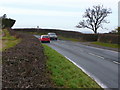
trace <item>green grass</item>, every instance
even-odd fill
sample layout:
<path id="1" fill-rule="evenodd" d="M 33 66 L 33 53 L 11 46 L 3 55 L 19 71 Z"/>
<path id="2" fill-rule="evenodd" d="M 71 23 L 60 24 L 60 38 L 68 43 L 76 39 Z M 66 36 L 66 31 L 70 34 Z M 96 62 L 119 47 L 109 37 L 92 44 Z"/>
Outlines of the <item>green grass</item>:
<path id="1" fill-rule="evenodd" d="M 83 72 L 77 67 L 63 56 L 51 48 L 44 44 L 42 44 L 44 48 L 44 54 L 46 55 L 47 59 L 47 67 L 48 69 L 51 73 L 51 78 L 53 82 L 54 82 L 56 86 L 60 87 L 69 88 L 100 88 L 100 86 L 93 80 Z"/>
<path id="2" fill-rule="evenodd" d="M 12 40 L 16 39 L 16 38 L 10 35 L 8 31 L 9 30 L 3 29 L 3 31 L 5 34 L 6 35 L 2 37 L 2 40 Z"/>
<path id="3" fill-rule="evenodd" d="M 0 28 L 0 36 L 2 34 L 2 30 Z"/>
<path id="4" fill-rule="evenodd" d="M 92 44 L 94 44 L 107 47 L 116 48 L 120 48 L 120 45 L 116 44 L 107 43 L 99 42 L 92 42 Z"/>
<path id="5" fill-rule="evenodd" d="M 3 44 L 5 44 L 5 47 L 2 48 L 2 52 L 3 51 L 9 48 L 13 47 L 21 41 L 21 39 L 15 39 L 13 40 L 9 40 L 3 41 Z"/>
<path id="6" fill-rule="evenodd" d="M 13 36 L 12 37 L 6 29 L 5 29 L 2 31 L 6 34 L 4 35 L 6 36 L 2 37 L 2 44 L 3 46 L 1 50 L 0 48 L 0 51 L 3 51 L 9 48 L 13 47 L 21 41 L 21 39 L 18 39 Z"/>

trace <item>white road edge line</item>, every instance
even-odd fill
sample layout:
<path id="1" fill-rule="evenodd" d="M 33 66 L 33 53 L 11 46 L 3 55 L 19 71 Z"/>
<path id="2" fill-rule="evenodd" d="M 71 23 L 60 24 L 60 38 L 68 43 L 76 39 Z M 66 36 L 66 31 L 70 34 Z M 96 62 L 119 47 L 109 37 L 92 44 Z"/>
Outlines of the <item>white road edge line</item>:
<path id="1" fill-rule="evenodd" d="M 104 59 L 104 57 L 91 53 L 87 53 L 89 54 L 100 58 Z"/>
<path id="2" fill-rule="evenodd" d="M 120 63 L 116 61 L 112 61 L 115 62 L 113 63 L 120 64 Z"/>
<path id="3" fill-rule="evenodd" d="M 99 85 L 103 88 L 109 88 L 105 85 L 98 79 L 93 75 L 88 72 L 76 63 L 66 56 L 64 57 L 67 59 L 79 68 L 90 77 L 98 83 L 98 85 Z"/>

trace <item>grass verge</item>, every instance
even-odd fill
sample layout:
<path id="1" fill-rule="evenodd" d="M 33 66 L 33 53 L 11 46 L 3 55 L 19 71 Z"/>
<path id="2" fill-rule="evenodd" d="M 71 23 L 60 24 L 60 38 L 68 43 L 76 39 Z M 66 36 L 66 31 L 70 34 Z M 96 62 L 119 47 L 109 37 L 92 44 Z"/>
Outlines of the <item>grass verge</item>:
<path id="1" fill-rule="evenodd" d="M 16 39 L 12 40 L 7 40 L 3 41 L 3 46 L 2 51 L 4 51 L 6 49 L 13 47 L 21 41 L 21 39 Z"/>
<path id="2" fill-rule="evenodd" d="M 44 48 L 44 53 L 47 57 L 47 67 L 48 69 L 51 73 L 51 79 L 52 79 L 56 86 L 60 87 L 69 88 L 100 88 L 100 86 L 93 80 L 88 76 L 72 63 L 63 56 L 51 48 L 44 44 L 42 44 Z"/>
<path id="3" fill-rule="evenodd" d="M 6 49 L 13 47 L 21 41 L 21 39 L 18 39 L 13 36 L 12 37 L 6 29 L 2 31 L 5 33 L 5 36 L 2 37 L 2 49 L 0 49 L 0 51 L 4 51 Z"/>
<path id="4" fill-rule="evenodd" d="M 94 44 L 107 47 L 116 48 L 120 48 L 120 45 L 116 44 L 107 43 L 99 42 L 93 42 L 90 44 Z"/>

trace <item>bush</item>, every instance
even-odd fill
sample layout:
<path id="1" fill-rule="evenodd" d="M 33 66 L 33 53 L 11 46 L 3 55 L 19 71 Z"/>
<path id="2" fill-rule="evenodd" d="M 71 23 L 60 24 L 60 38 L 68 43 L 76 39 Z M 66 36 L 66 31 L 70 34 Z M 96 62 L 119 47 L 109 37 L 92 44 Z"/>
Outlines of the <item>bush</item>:
<path id="1" fill-rule="evenodd" d="M 91 41 L 89 42 L 93 41 L 97 41 L 98 37 L 98 34 L 83 34 L 80 36 L 80 40 L 81 39 L 85 41 Z"/>
<path id="2" fill-rule="evenodd" d="M 114 34 L 100 34 L 98 40 L 98 41 L 106 43 L 109 43 L 118 44 L 118 35 Z"/>
<path id="3" fill-rule="evenodd" d="M 3 30 L 5 28 L 11 28 L 15 23 L 17 21 L 12 19 L 8 18 L 10 19 L 6 18 L 4 19 L 2 19 L 2 26 Z"/>

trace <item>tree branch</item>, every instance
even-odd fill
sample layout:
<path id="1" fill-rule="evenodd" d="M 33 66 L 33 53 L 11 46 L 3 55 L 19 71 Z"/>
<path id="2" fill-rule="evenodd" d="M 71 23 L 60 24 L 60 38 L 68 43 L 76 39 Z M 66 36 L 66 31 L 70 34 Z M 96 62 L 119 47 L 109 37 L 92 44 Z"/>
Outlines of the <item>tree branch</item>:
<path id="1" fill-rule="evenodd" d="M 99 6 L 93 6 L 93 7 L 91 10 L 90 8 L 86 9 L 85 13 L 83 17 L 84 18 L 85 18 L 87 19 L 80 22 L 79 23 L 76 27 L 79 28 L 86 28 L 90 29 L 94 31 L 94 33 L 96 33 L 98 28 L 100 28 L 102 25 L 102 23 L 108 23 L 105 19 L 108 15 L 108 14 L 112 13 L 110 9 L 109 10 L 105 8 L 104 9 L 102 4 L 102 6 L 98 5 Z"/>

